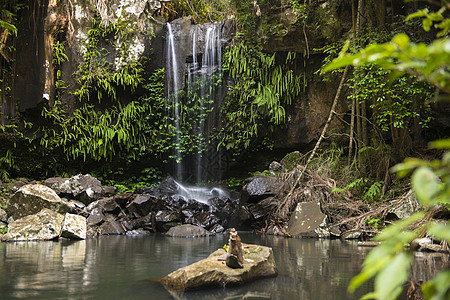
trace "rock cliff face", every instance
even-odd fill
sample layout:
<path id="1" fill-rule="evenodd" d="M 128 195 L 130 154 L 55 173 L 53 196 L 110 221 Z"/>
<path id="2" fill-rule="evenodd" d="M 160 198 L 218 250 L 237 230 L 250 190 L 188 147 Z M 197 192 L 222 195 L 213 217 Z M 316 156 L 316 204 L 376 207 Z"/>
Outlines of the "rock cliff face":
<path id="1" fill-rule="evenodd" d="M 73 75 L 83 61 L 83 55 L 86 51 L 86 45 L 88 41 L 88 32 L 92 27 L 92 22 L 97 17 L 105 26 L 126 20 L 128 28 L 133 34 L 127 35 L 129 47 L 126 58 L 117 57 L 117 49 L 109 48 L 110 54 L 107 58 L 118 67 L 122 64 L 126 64 L 131 60 L 136 60 L 145 56 L 153 58 L 151 67 L 162 67 L 162 29 L 164 21 L 155 13 L 161 6 L 160 1 L 148 0 L 103 0 L 99 1 L 75 0 L 65 0 L 59 1 L 47 0 L 39 1 L 39 5 L 23 12 L 23 22 L 19 30 L 25 34 L 18 36 L 17 47 L 17 80 L 15 86 L 15 92 L 19 105 L 19 109 L 23 111 L 36 106 L 43 101 L 49 101 L 50 105 L 55 99 L 54 95 L 56 71 L 52 57 L 54 45 L 57 41 L 63 43 L 67 57 L 60 65 L 61 77 L 70 88 L 74 88 L 76 84 Z M 59 97 L 66 109 L 70 109 L 73 105 L 73 95 L 67 93 Z M 33 72 L 29 72 L 31 66 Z"/>
<path id="2" fill-rule="evenodd" d="M 133 60 L 146 58 L 144 66 L 146 74 L 151 74 L 154 70 L 165 66 L 165 40 L 166 30 L 163 19 L 160 15 L 161 1 L 151 0 L 103 0 L 99 1 L 75 0 L 45 0 L 32 11 L 25 11 L 20 31 L 24 33 L 17 38 L 17 80 L 15 84 L 15 93 L 21 112 L 48 102 L 51 106 L 55 100 L 55 86 L 58 79 L 63 80 L 68 87 L 67 91 L 59 92 L 58 98 L 66 111 L 72 111 L 76 103 L 72 92 L 77 86 L 74 74 L 83 62 L 83 56 L 86 52 L 89 31 L 94 20 L 101 21 L 103 25 L 116 24 L 122 30 L 127 30 L 126 41 L 116 37 L 111 45 L 101 45 L 109 51 L 106 59 L 117 69 Z M 309 13 L 307 23 L 302 18 L 302 14 L 288 7 L 260 11 L 261 26 L 255 34 L 263 41 L 264 52 L 282 52 L 291 51 L 304 54 L 305 65 L 321 61 L 322 55 L 317 49 L 350 31 L 351 23 L 350 13 L 351 9 L 338 1 L 329 0 L 317 6 Z M 287 108 L 287 126 L 277 131 L 275 142 L 275 148 L 291 148 L 309 144 L 318 138 L 321 129 L 326 120 L 337 84 L 334 80 L 324 83 L 315 83 L 311 78 L 307 78 L 308 82 L 305 92 L 300 94 L 291 106 Z M 177 28 L 178 57 L 180 66 L 179 75 L 183 83 L 186 72 L 186 64 L 193 60 L 191 33 L 194 27 L 198 30 L 198 36 L 204 36 L 209 24 L 195 25 L 191 17 L 186 17 L 172 21 L 173 26 Z M 221 34 L 224 44 L 230 41 L 234 34 L 233 15 L 221 26 Z M 52 60 L 52 53 L 57 42 L 63 43 L 67 59 L 61 61 L 58 67 Z M 201 56 L 205 41 L 199 38 L 196 55 Z M 127 46 L 126 56 L 120 55 L 119 46 L 126 42 Z M 347 107 L 340 105 L 338 112 L 346 111 Z M 307 75 L 312 73 L 311 69 Z"/>

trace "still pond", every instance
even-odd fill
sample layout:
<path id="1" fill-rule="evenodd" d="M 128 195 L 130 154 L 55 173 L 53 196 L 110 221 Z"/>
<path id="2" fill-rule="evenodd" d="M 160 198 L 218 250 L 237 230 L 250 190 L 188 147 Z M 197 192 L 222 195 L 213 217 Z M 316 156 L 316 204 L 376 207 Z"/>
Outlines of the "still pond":
<path id="1" fill-rule="evenodd" d="M 242 233 L 241 237 L 244 243 L 252 243 L 272 246 L 279 273 L 276 278 L 264 279 L 241 287 L 209 290 L 187 293 L 183 295 L 172 295 L 159 285 L 156 280 L 179 268 L 204 258 L 227 243 L 228 236 L 220 234 L 212 237 L 190 239 L 170 238 L 157 234 L 142 236 L 110 236 L 78 241 L 0 243 L 0 299 L 180 299 L 312 299 L 357 299 L 371 288 L 368 284 L 352 295 L 347 294 L 348 283 L 358 272 L 365 256 L 370 249 L 358 246 L 356 241 L 305 239 L 287 239 L 279 237 Z M 412 270 L 413 277 L 425 279 L 434 274 L 436 266 L 442 266 L 446 256 L 417 254 Z"/>

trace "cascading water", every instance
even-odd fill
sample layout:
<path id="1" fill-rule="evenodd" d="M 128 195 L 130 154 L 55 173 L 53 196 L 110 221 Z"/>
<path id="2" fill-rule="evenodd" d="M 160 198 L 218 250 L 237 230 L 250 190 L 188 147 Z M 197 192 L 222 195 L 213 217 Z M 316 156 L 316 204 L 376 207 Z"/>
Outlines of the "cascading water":
<path id="1" fill-rule="evenodd" d="M 174 32 L 174 25 L 167 23 L 166 52 L 167 100 L 166 106 L 171 108 L 173 127 L 176 132 L 174 139 L 174 150 L 173 155 L 176 161 L 175 176 L 180 182 L 186 179 L 195 180 L 199 182 L 205 182 L 212 173 L 208 168 L 208 163 L 214 163 L 220 167 L 220 163 L 212 161 L 211 157 L 205 160 L 205 153 L 209 150 L 215 151 L 216 147 L 210 145 L 208 140 L 212 133 L 214 128 L 221 124 L 218 118 L 220 107 L 221 91 L 222 87 L 217 84 L 222 78 L 221 62 L 222 58 L 221 23 L 193 25 L 190 31 L 190 38 L 188 39 L 184 36 L 177 36 L 178 32 Z M 195 150 L 195 166 L 187 164 L 180 149 L 188 144 L 182 142 L 184 134 L 189 134 L 191 139 L 195 136 L 195 142 L 188 150 Z M 192 62 L 186 63 L 179 58 L 177 49 L 185 54 L 191 51 L 192 55 Z M 182 49 L 178 48 L 177 40 L 189 40 L 190 46 Z M 183 125 L 186 121 L 187 110 L 194 115 L 189 122 L 189 126 Z M 184 86 L 186 95 L 183 99 L 178 93 Z M 183 110 L 184 123 L 182 125 L 180 113 Z M 184 73 L 186 69 L 186 83 L 183 75 L 182 79 L 180 73 Z M 215 154 L 216 158 L 221 156 Z M 183 109 L 179 107 L 185 105 Z"/>
<path id="2" fill-rule="evenodd" d="M 179 180 L 182 180 L 182 169 L 180 148 L 181 140 L 180 112 L 179 97 L 179 93 L 180 87 L 178 75 L 179 74 L 175 40 L 171 24 L 167 22 L 167 28 L 166 59 L 166 77 L 167 91 L 166 108 L 171 107 L 170 114 L 174 117 L 175 139 L 174 156 L 176 160 L 176 175 Z"/>
<path id="3" fill-rule="evenodd" d="M 207 28 L 205 36 L 205 47 L 203 53 L 200 74 L 201 78 L 200 83 L 200 102 L 202 107 L 198 121 L 200 134 L 198 135 L 199 139 L 199 143 L 197 157 L 197 173 L 196 175 L 197 183 L 205 179 L 204 173 L 204 167 L 203 154 L 205 150 L 205 141 L 209 136 L 211 134 L 212 128 L 205 128 L 206 124 L 208 121 L 206 111 L 210 112 L 212 108 L 212 101 L 216 96 L 216 86 L 215 82 L 218 77 L 222 76 L 221 71 L 221 48 L 220 29 L 217 24 L 212 24 L 212 27 Z M 208 123 L 212 123 L 211 119 Z"/>
<path id="4" fill-rule="evenodd" d="M 222 189 L 217 187 L 207 188 L 208 187 L 185 186 L 175 181 L 177 185 L 177 194 L 183 197 L 187 200 L 191 199 L 195 199 L 196 201 L 201 202 L 205 204 L 211 204 L 207 201 L 213 198 L 228 198 L 230 197 L 229 193 Z"/>

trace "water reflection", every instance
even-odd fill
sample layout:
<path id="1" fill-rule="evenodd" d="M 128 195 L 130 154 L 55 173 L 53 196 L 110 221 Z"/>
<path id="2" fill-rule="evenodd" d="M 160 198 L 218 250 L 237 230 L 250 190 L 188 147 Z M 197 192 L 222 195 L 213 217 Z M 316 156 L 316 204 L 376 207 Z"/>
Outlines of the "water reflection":
<path id="1" fill-rule="evenodd" d="M 369 290 L 369 286 L 363 287 L 357 295 L 348 295 L 346 291 L 350 279 L 359 272 L 360 266 L 370 248 L 358 247 L 356 243 L 335 240 L 297 239 L 287 239 L 276 237 L 264 237 L 248 234 L 240 234 L 245 243 L 256 243 L 272 246 L 279 271 L 279 277 L 262 280 L 240 287 L 193 292 L 182 295 L 171 295 L 157 283 L 156 279 L 182 267 L 206 257 L 212 252 L 226 243 L 228 236 L 218 235 L 213 237 L 191 239 L 169 238 L 159 235 L 152 235 L 143 237 L 115 236 L 79 241 L 6 243 L 0 245 L 0 299 L 193 299 L 356 299 Z M 411 270 L 412 278 L 426 280 L 434 275 L 436 268 L 443 267 L 448 263 L 448 256 L 418 254 Z"/>

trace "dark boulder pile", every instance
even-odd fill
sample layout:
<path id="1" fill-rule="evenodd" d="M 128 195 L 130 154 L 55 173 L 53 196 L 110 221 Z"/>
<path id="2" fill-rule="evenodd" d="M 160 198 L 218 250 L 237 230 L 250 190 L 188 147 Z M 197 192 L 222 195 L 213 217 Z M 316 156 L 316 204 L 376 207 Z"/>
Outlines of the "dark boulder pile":
<path id="1" fill-rule="evenodd" d="M 70 178 L 49 178 L 42 183 L 21 181 L 13 184 L 15 193 L 7 200 L 6 210 L 0 210 L 0 221 L 3 227 L 9 226 L 9 233 L 1 237 L 4 241 L 27 240 L 48 240 L 60 237 L 79 238 L 101 235 L 135 234 L 150 232 L 166 232 L 177 225 L 188 224 L 199 227 L 213 234 L 222 232 L 226 229 L 232 227 L 238 228 L 252 217 L 245 208 L 241 207 L 238 199 L 231 198 L 226 191 L 218 188 L 194 188 L 190 189 L 182 186 L 170 177 L 161 182 L 159 186 L 141 189 L 133 193 L 117 193 L 113 187 L 102 186 L 99 180 L 88 174 L 74 176 Z M 63 230 L 64 224 L 69 222 L 73 223 L 74 219 L 86 225 L 81 229 L 85 233 L 71 234 Z M 36 234 L 30 235 L 24 231 L 30 222 L 36 223 L 39 228 L 33 229 Z"/>

